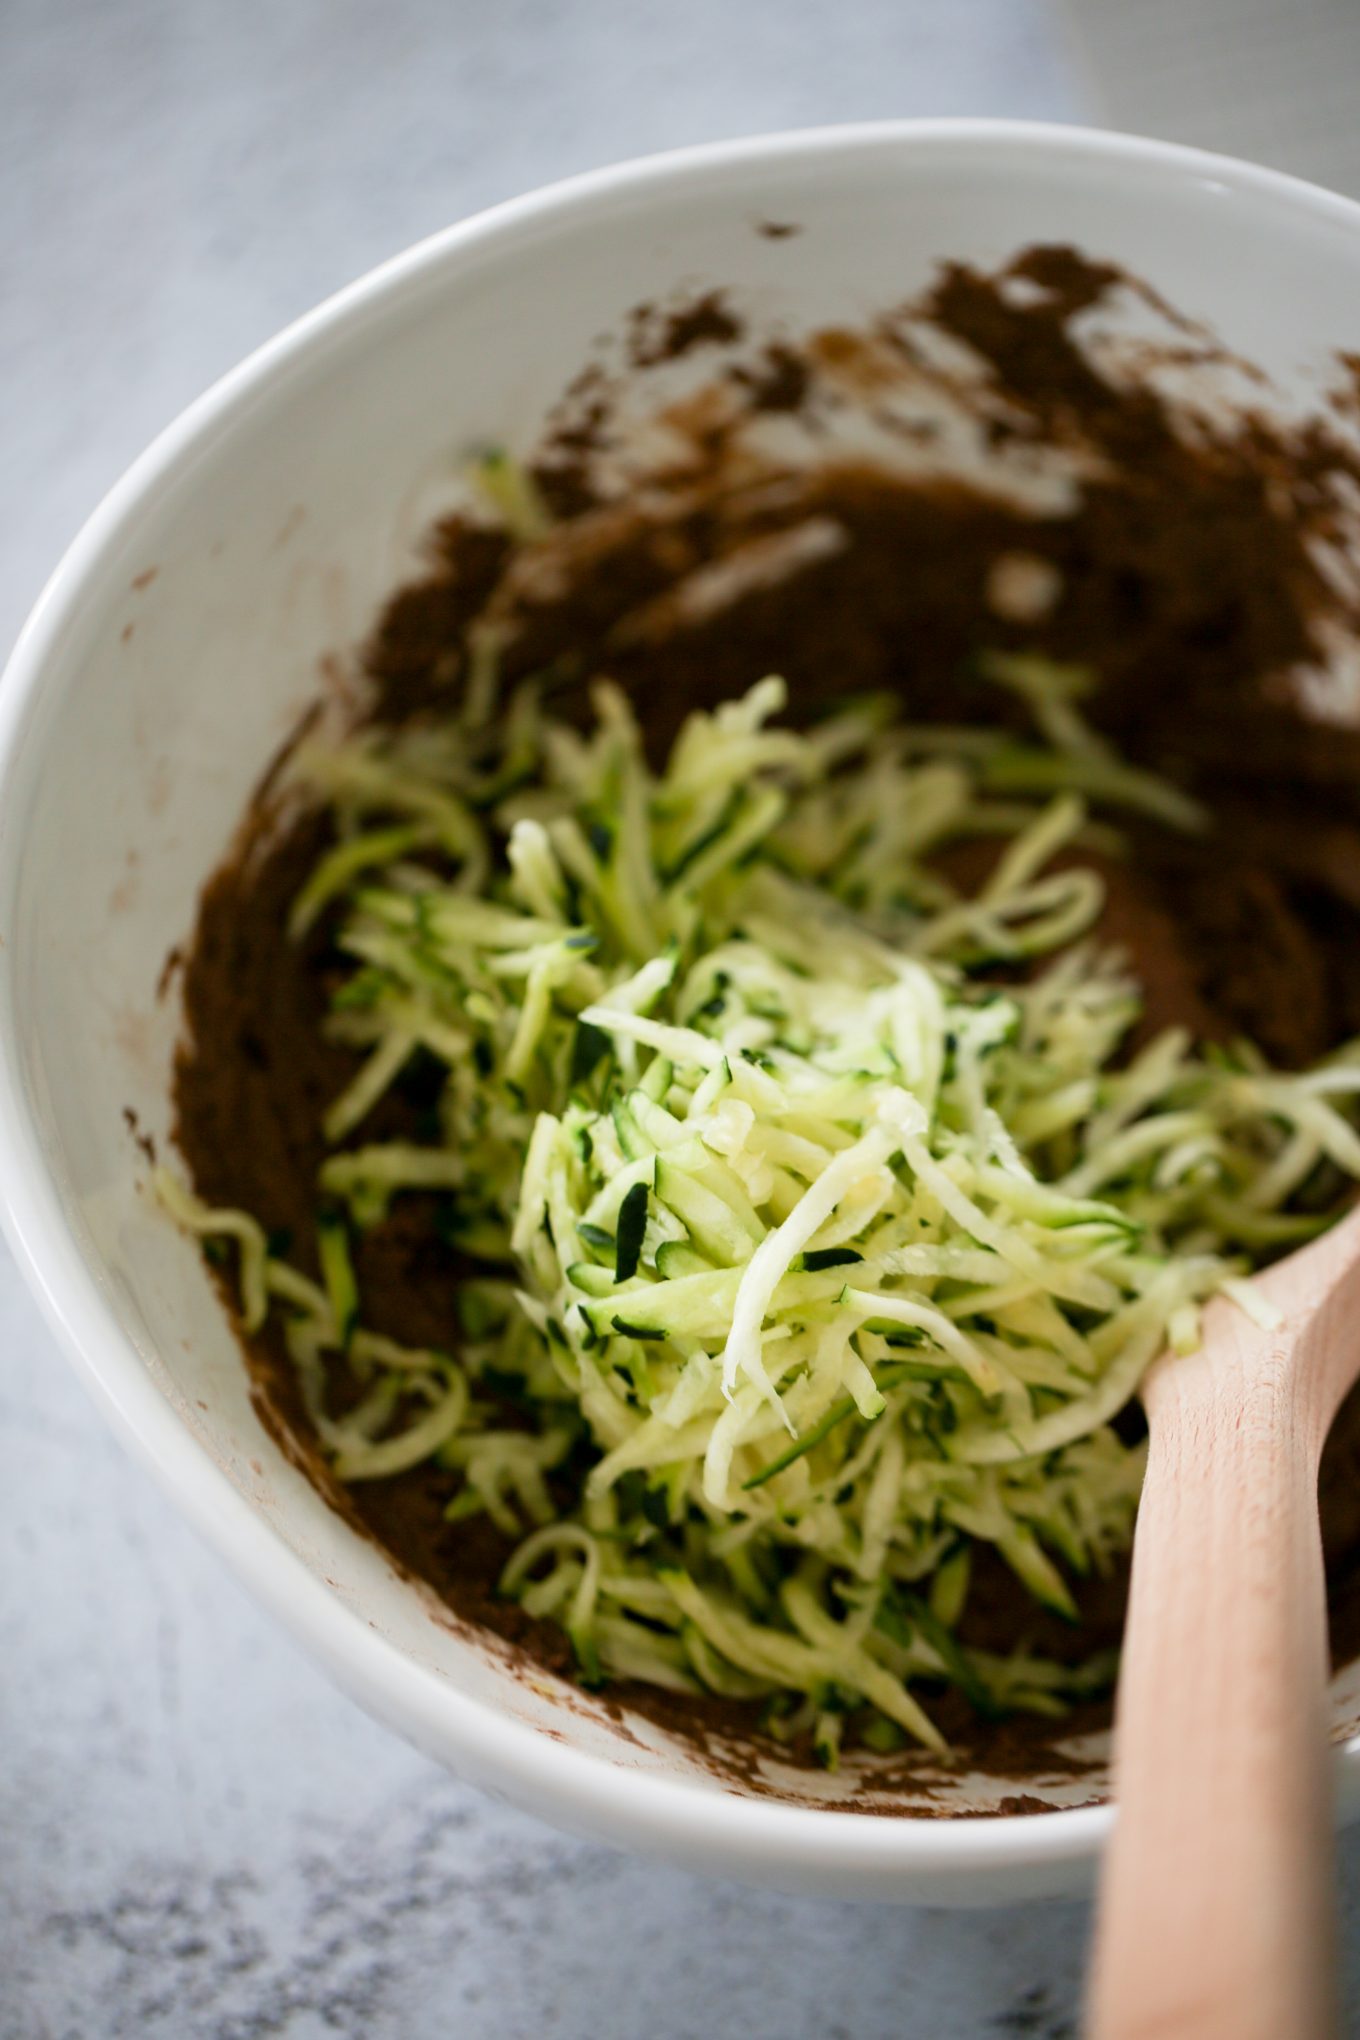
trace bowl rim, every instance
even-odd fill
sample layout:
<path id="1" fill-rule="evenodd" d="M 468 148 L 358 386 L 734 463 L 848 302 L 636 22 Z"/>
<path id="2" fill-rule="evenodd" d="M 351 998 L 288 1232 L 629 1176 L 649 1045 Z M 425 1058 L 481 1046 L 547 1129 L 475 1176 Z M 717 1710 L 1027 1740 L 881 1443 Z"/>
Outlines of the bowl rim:
<path id="1" fill-rule="evenodd" d="M 117 1321 L 61 1207 L 20 1058 L 17 957 L 4 932 L 12 923 L 25 821 L 43 772 L 35 717 L 42 692 L 103 559 L 135 528 L 140 508 L 248 410 L 258 393 L 323 350 L 331 336 L 353 332 L 439 281 L 445 270 L 489 242 L 510 244 L 649 189 L 710 185 L 745 167 L 883 153 L 894 161 L 935 151 L 1002 162 L 1015 153 L 1060 165 L 1120 164 L 1135 178 L 1168 177 L 1283 206 L 1360 232 L 1360 204 L 1273 170 L 1170 143 L 1075 126 L 988 119 L 878 121 L 786 131 L 668 151 L 582 173 L 493 206 L 424 239 L 362 275 L 256 349 L 164 427 L 89 516 L 40 593 L 0 679 L 0 1228 L 65 1355 L 120 1439 L 254 1595 L 369 1712 L 530 1811 L 612 1843 L 735 1875 L 829 1889 L 839 1877 L 886 1894 L 915 1875 L 1081 1870 L 1110 1835 L 1114 1810 L 1107 1804 L 1035 1814 L 936 1818 L 831 1811 L 656 1775 L 558 1742 L 466 1693 L 377 1634 L 276 1533 L 196 1439 L 148 1372 L 132 1339 Z M 1346 1745 L 1336 1769 L 1345 1815 L 1360 1810 L 1360 1738 Z"/>

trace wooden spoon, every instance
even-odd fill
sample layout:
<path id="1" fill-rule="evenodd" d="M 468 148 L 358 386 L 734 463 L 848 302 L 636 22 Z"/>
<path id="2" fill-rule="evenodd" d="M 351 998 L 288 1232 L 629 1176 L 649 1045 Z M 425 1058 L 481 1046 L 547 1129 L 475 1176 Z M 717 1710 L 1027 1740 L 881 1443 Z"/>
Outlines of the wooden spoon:
<path id="1" fill-rule="evenodd" d="M 1200 1353 L 1160 1360 L 1142 1391 L 1150 1428 L 1149 1462 L 1137 1527 L 1116 1718 L 1114 1789 L 1119 1813 L 1100 1893 L 1088 2032 L 1098 2040 L 1321 2040 L 1337 2031 L 1332 1873 L 1332 1819 L 1326 1711 L 1327 1625 L 1316 1484 L 1324 1440 L 1340 1403 L 1360 1371 L 1360 1211 L 1254 1281 L 1285 1322 L 1267 1333 L 1224 1298 L 1207 1308 Z"/>

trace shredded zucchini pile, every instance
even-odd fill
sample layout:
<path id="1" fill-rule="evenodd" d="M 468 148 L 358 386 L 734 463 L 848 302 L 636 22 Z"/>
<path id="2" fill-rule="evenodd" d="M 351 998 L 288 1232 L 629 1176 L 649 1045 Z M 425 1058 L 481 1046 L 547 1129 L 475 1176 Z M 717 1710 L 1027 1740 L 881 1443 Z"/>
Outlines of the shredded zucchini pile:
<path id="1" fill-rule="evenodd" d="M 1208 1052 L 1174 1029 L 1120 1061 L 1140 997 L 1126 963 L 1091 936 L 1103 903 L 1098 873 L 1055 855 L 1086 844 L 1119 855 L 1119 815 L 1133 808 L 1188 830 L 1205 823 L 1186 795 L 1114 758 L 1079 715 L 1082 676 L 1032 659 L 993 659 L 993 678 L 1029 702 L 1037 733 L 911 728 L 871 701 L 802 731 L 773 725 L 785 696 L 778 679 L 685 724 L 660 774 L 650 769 L 627 700 L 600 682 L 588 735 L 554 722 L 532 682 L 498 704 L 495 637 L 481 636 L 459 714 L 397 735 L 371 732 L 299 761 L 310 794 L 331 807 L 337 835 L 294 906 L 297 937 L 328 915 L 346 972 L 328 1024 L 358 1062 L 326 1120 L 314 1277 L 274 1252 L 249 1213 L 207 1210 L 169 1175 L 161 1192 L 185 1227 L 237 1242 L 246 1329 L 280 1314 L 316 1429 L 345 1481 L 384 1479 L 432 1459 L 454 1476 L 449 1520 L 485 1513 L 514 1545 L 502 1588 L 569 1633 L 584 1681 L 620 1678 L 765 1703 L 767 1724 L 834 1760 L 841 1740 L 943 1746 L 920 1689 L 955 1684 L 980 1711 L 1056 1712 L 1110 1679 L 1108 1656 L 1066 1666 L 1022 1648 L 1001 1656 L 964 1644 L 973 1555 L 987 1545 L 1041 1605 L 1075 1618 L 1074 1581 L 1107 1569 L 1130 1542 L 1144 1456 L 1111 1426 L 1160 1349 L 1193 1350 L 1203 1301 L 1222 1289 L 1259 1314 L 1244 1274 L 1334 1218 L 1360 1159 L 1349 1111 L 1360 1088 L 1360 1046 L 1303 1075 L 1275 1073 L 1248 1047 Z M 408 1351 L 366 1322 L 351 1245 L 411 1194 L 428 1198 L 442 1236 L 473 1264 L 444 1351 Z M 438 1129 L 411 1143 L 366 1140 L 368 1116 L 404 1074 L 434 1058 L 441 1074 Z M 961 896 L 930 864 L 942 845 L 983 834 L 999 839 L 999 858 L 976 896 Z"/>

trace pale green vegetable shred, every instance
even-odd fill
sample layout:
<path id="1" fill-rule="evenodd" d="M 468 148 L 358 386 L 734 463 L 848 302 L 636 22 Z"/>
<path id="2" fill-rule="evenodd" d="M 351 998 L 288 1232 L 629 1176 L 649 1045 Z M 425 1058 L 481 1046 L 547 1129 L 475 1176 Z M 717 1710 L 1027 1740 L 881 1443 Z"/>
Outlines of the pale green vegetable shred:
<path id="1" fill-rule="evenodd" d="M 535 682 L 497 699 L 495 639 L 481 639 L 463 712 L 400 734 L 367 733 L 298 761 L 311 795 L 332 807 L 338 839 L 297 901 L 296 930 L 331 911 L 347 972 L 328 1024 L 360 1060 L 327 1119 L 315 1281 L 274 1253 L 249 1213 L 208 1210 L 168 1174 L 161 1194 L 182 1225 L 236 1241 L 246 1328 L 280 1314 L 320 1438 L 346 1481 L 386 1478 L 433 1459 L 453 1476 L 452 1521 L 483 1513 L 516 1545 L 502 1588 L 569 1633 L 585 1681 L 623 1679 L 765 1703 L 767 1724 L 835 1761 L 842 1740 L 941 1747 L 928 1696 L 945 1681 L 983 1712 L 1057 1712 L 1110 1680 L 1108 1655 L 1067 1666 L 1023 1648 L 1002 1656 L 964 1644 L 973 1554 L 988 1545 L 1036 1602 L 1075 1618 L 1074 1583 L 1107 1570 L 1129 1546 L 1144 1457 L 1111 1426 L 1161 1349 L 1194 1350 L 1202 1303 L 1223 1288 L 1260 1314 L 1244 1275 L 1330 1220 L 1359 1164 L 1360 1047 L 1303 1074 L 1274 1072 L 1248 1045 L 1208 1052 L 1174 1029 L 1121 1058 L 1140 1000 L 1128 963 L 1097 940 L 1101 879 L 1056 858 L 1135 807 L 1181 829 L 1206 826 L 1186 795 L 1115 758 L 1080 719 L 1078 678 L 1035 658 L 989 667 L 1033 712 L 1035 738 L 903 726 L 883 702 L 858 702 L 805 729 L 783 728 L 780 680 L 687 721 L 659 772 L 649 767 L 628 701 L 601 681 L 586 734 L 553 720 Z M 448 1239 L 475 1264 L 444 1351 L 409 1351 L 366 1324 L 351 1242 L 411 1192 L 437 1194 Z M 442 1067 L 438 1131 L 419 1144 L 366 1140 L 369 1115 L 418 1055 Z M 929 863 L 942 844 L 981 832 L 1006 840 L 977 896 L 960 896 Z M 361 1393 L 339 1417 L 329 1387 L 341 1363 Z M 1298 1202 L 1327 1168 L 1335 1179 L 1323 1211 Z"/>

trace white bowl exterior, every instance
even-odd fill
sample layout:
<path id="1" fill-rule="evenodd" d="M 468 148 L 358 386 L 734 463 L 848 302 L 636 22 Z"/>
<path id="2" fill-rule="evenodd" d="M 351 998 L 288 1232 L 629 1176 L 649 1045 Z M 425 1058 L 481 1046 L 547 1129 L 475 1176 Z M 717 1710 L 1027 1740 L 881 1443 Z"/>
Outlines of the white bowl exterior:
<path id="1" fill-rule="evenodd" d="M 463 1774 L 567 1825 L 700 1867 L 833 1894 L 984 1902 L 1080 1883 L 1109 1818 L 1104 1809 L 955 1823 L 843 1815 L 733 1794 L 657 1734 L 622 1735 L 599 1708 L 466 1638 L 329 1510 L 258 1425 L 238 1350 L 194 1253 L 151 1208 L 123 1114 L 163 1139 L 177 1007 L 153 990 L 167 951 L 190 931 L 198 888 L 221 856 L 261 767 L 317 689 L 319 658 L 360 638 L 385 593 L 416 566 L 415 543 L 472 444 L 525 446 L 602 331 L 676 286 L 726 284 L 758 323 L 854 322 L 919 288 L 942 256 L 993 264 L 1032 240 L 1067 240 L 1128 267 L 1296 393 L 1315 387 L 1360 327 L 1360 209 L 1272 175 L 1179 150 L 1072 131 L 952 123 L 837 131 L 704 149 L 582 179 L 450 230 L 345 292 L 218 385 L 150 450 L 83 532 L 36 610 L 0 687 L 0 1196 L 17 1249 L 84 1376 L 120 1429 L 225 1555 L 366 1706 Z M 1344 1680 L 1337 1719 L 1351 1722 L 1360 1682 Z M 762 220 L 798 222 L 798 236 L 762 237 Z M 1343 1758 L 1348 1790 L 1360 1766 L 1354 1747 Z"/>

